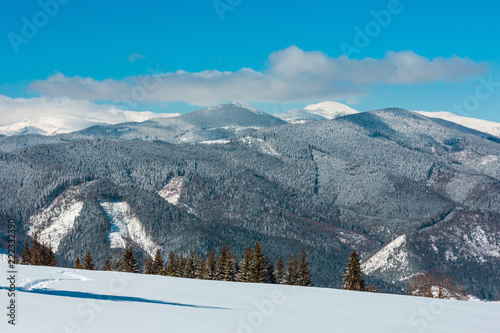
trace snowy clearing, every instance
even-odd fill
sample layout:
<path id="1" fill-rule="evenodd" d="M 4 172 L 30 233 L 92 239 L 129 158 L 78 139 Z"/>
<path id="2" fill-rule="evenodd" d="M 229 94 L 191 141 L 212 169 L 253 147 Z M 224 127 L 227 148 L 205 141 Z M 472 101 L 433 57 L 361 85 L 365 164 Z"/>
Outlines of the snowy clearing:
<path id="1" fill-rule="evenodd" d="M 91 271 L 31 266 L 18 266 L 17 323 L 15 329 L 8 324 L 5 317 L 1 324 L 0 332 L 173 332 L 177 333 L 274 332 L 364 332 L 406 332 L 447 333 L 498 332 L 499 303 L 474 302 L 431 299 L 417 297 L 357 292 L 329 289 L 197 280 L 125 273 Z M 2 278 L 1 288 L 6 289 L 7 280 Z M 3 289 L 3 301 L 7 304 L 7 296 Z M 1 264 L 2 271 L 7 271 L 7 265 Z"/>
<path id="2" fill-rule="evenodd" d="M 152 256 L 159 246 L 155 243 L 138 218 L 133 214 L 129 205 L 127 202 L 111 202 L 103 201 L 99 203 L 105 211 L 111 223 L 110 232 L 108 236 L 111 243 L 111 248 L 125 248 L 128 240 L 133 241 L 145 251 Z"/>

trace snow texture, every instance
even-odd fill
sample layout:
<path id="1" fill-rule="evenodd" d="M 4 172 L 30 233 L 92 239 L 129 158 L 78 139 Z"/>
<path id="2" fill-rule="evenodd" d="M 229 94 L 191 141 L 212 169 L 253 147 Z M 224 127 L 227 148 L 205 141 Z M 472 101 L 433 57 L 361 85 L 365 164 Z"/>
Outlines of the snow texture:
<path id="1" fill-rule="evenodd" d="M 111 227 L 108 236 L 111 243 L 111 248 L 125 248 L 129 241 L 131 241 L 135 243 L 146 252 L 152 256 L 159 246 L 154 241 L 148 233 L 140 221 L 133 213 L 128 203 L 126 202 L 115 202 L 101 201 L 100 204 L 105 211 L 111 223 Z"/>
<path id="2" fill-rule="evenodd" d="M 379 270 L 383 271 L 392 268 L 400 269 L 407 268 L 408 264 L 408 257 L 407 252 L 402 248 L 406 242 L 406 235 L 401 235 L 378 251 L 378 252 L 362 264 L 362 269 L 365 274 L 370 275 Z"/>
<path id="3" fill-rule="evenodd" d="M 176 205 L 177 205 L 182 191 L 184 187 L 185 181 L 184 177 L 180 176 L 171 179 L 168 184 L 163 187 L 158 193 L 164 199 L 171 204 Z"/>
<path id="4" fill-rule="evenodd" d="M 74 226 L 75 220 L 80 214 L 83 207 L 83 202 L 75 198 L 79 191 L 80 187 L 76 186 L 77 187 L 72 187 L 65 191 L 59 196 L 46 208 L 36 215 L 30 218 L 31 225 L 27 234 L 33 237 L 37 232 L 39 241 L 46 244 L 47 246 L 51 245 L 54 252 L 57 252 L 60 242 L 65 236 Z"/>
<path id="5" fill-rule="evenodd" d="M 455 333 L 498 332 L 498 316 L 500 304 L 495 303 L 432 299 L 420 297 L 370 293 L 308 287 L 196 280 L 161 276 L 79 270 L 63 270 L 56 268 L 29 266 L 19 266 L 19 289 L 17 293 L 18 315 L 15 328 L 2 319 L 0 332 L 43 332 L 132 332 L 223 333 L 230 332 L 241 333 L 312 332 L 317 333 L 330 332 L 375 333 L 398 332 Z M 0 288 L 7 289 L 7 279 L 1 279 Z M 7 265 L 1 264 L 0 269 L 7 271 Z"/>

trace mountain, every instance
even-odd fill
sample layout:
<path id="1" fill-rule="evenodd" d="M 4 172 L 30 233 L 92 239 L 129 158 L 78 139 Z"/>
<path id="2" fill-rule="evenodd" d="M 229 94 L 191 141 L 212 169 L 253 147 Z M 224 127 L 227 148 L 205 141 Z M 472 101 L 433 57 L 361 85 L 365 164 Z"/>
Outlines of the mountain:
<path id="1" fill-rule="evenodd" d="M 106 252 L 116 254 L 127 244 L 131 244 L 142 261 L 157 245 L 165 254 L 171 250 L 188 254 L 191 249 L 203 254 L 225 242 L 240 258 L 245 248 L 259 240 L 271 260 L 299 252 L 304 245 L 310 255 L 315 285 L 339 287 L 349 252 L 354 249 L 360 252 L 368 279 L 385 291 L 403 292 L 413 275 L 428 271 L 446 274 L 469 293 L 484 299 L 500 299 L 500 151 L 500 141 L 488 134 L 442 120 L 395 108 L 353 114 L 329 120 L 288 125 L 276 118 L 238 105 L 227 105 L 205 110 L 196 117 L 165 129 L 158 122 L 171 123 L 181 117 L 105 127 L 109 129 L 130 128 L 126 131 L 96 129 L 99 135 L 17 136 L 0 139 L 2 149 L 11 141 L 10 151 L 0 152 L 0 224 L 5 227 L 9 216 L 17 222 L 19 247 L 36 232 L 54 247 L 60 264 L 71 265 L 77 255 L 83 257 L 88 249 L 96 250 L 95 263 L 102 264 Z M 218 139 L 209 135 L 213 128 L 232 128 L 230 134 L 237 135 L 235 128 L 249 127 L 251 132 L 209 145 L 195 142 Z M 125 140 L 152 134 L 153 124 L 163 140 Z M 240 112 L 241 120 L 226 118 L 227 113 Z M 192 144 L 171 144 L 185 141 L 189 134 Z M 194 131 L 186 130 L 187 123 Z M 170 133 L 180 133 L 177 138 Z"/>
<path id="2" fill-rule="evenodd" d="M 428 117 L 441 119 L 474 129 L 482 132 L 487 133 L 500 138 L 500 123 L 494 122 L 468 117 L 459 116 L 452 113 L 443 111 L 438 112 L 413 111 L 415 112 Z"/>
<path id="3" fill-rule="evenodd" d="M 350 332 L 355 333 L 416 332 L 423 327 L 427 333 L 459 332 L 463 333 L 494 332 L 498 331 L 498 316 L 500 304 L 481 302 L 448 300 L 307 287 L 201 280 L 152 275 L 82 270 L 20 265 L 16 292 L 19 308 L 15 332 L 32 333 L 35 326 L 38 333 L 47 333 L 68 331 L 97 332 L 153 332 L 164 331 L 180 333 L 263 332 L 317 333 L 338 332 Z M 11 332 L 6 319 L 0 325 L 0 331 Z M 8 279 L 1 279 L 0 289 L 9 289 Z M 7 264 L 0 264 L 3 271 L 8 271 Z"/>
<path id="4" fill-rule="evenodd" d="M 153 118 L 166 117 L 175 117 L 180 114 L 168 113 L 160 114 L 147 111 L 142 112 L 132 111 L 124 111 L 116 109 L 104 109 L 97 112 L 90 112 L 84 113 L 70 112 L 55 114 L 48 114 L 36 117 L 32 119 L 25 119 L 15 124 L 4 126 L 0 126 L 0 134 L 6 136 L 22 134 L 30 134 L 53 135 L 78 131 L 96 125 L 107 125 L 133 121 L 140 122 Z"/>
<path id="5" fill-rule="evenodd" d="M 240 102 L 214 106 L 205 109 L 192 112 L 173 118 L 163 118 L 153 119 L 140 123 L 129 123 L 107 126 L 94 126 L 77 133 L 85 136 L 107 138 L 117 140 L 130 140 L 137 139 L 162 141 L 172 143 L 190 143 L 226 139 L 253 132 L 259 129 L 286 124 L 286 122 L 251 106 Z"/>
<path id="6" fill-rule="evenodd" d="M 317 104 L 313 104 L 309 105 L 302 109 L 292 109 L 284 112 L 277 115 L 277 117 L 286 121 L 290 123 L 302 123 L 312 121 L 317 121 L 334 119 L 340 117 L 357 113 L 360 111 L 357 111 L 344 104 L 332 101 L 326 101 Z"/>

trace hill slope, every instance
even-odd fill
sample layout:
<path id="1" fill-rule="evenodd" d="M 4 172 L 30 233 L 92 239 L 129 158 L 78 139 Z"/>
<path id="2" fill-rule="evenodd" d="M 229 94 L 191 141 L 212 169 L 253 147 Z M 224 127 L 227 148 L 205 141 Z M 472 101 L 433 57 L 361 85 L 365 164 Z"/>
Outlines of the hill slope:
<path id="1" fill-rule="evenodd" d="M 433 299 L 405 296 L 365 293 L 328 289 L 196 280 L 125 273 L 105 272 L 26 266 L 19 266 L 19 275 L 17 299 L 18 311 L 17 327 L 14 331 L 3 319 L 1 326 L 1 332 L 33 332 L 34 327 L 39 333 L 68 331 L 89 332 L 152 332 L 165 331 L 179 333 L 202 332 L 206 333 L 235 332 L 354 332 L 414 332 L 424 329 L 429 333 L 452 333 L 495 332 L 498 327 L 498 315 L 500 304 Z M 0 284 L 2 289 L 7 288 L 4 278 Z M 6 264 L 0 264 L 2 271 L 8 270 Z"/>

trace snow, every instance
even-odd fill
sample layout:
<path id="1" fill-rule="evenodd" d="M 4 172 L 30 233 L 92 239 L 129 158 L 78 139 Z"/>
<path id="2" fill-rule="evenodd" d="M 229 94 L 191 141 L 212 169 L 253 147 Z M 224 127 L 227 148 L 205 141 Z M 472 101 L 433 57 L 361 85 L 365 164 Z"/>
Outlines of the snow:
<path id="1" fill-rule="evenodd" d="M 316 104 L 311 104 L 302 109 L 291 109 L 277 115 L 276 116 L 292 124 L 303 123 L 313 121 L 329 120 L 348 115 L 358 113 L 360 112 L 344 104 L 332 101 L 326 101 Z"/>
<path id="2" fill-rule="evenodd" d="M 375 333 L 398 332 L 455 333 L 498 332 L 499 303 L 476 302 L 434 299 L 419 297 L 347 291 L 321 288 L 195 280 L 170 277 L 124 273 L 91 271 L 31 266 L 18 266 L 17 317 L 16 327 L 9 326 L 5 317 L 0 324 L 0 332 L 96 332 L 137 332 L 214 333 L 315 332 L 370 332 Z M 7 289 L 7 279 L 2 279 L 0 285 L 2 289 Z M 7 265 L 0 264 L 2 270 L 7 271 Z M 7 302 L 5 293 L 2 299 Z"/>
<path id="3" fill-rule="evenodd" d="M 226 144 L 230 143 L 230 140 L 226 139 L 220 139 L 216 140 L 212 140 L 202 141 L 198 143 L 205 144 Z"/>
<path id="4" fill-rule="evenodd" d="M 330 101 L 326 101 L 320 103 L 308 105 L 304 109 L 309 111 L 311 113 L 319 115 L 324 117 L 327 119 L 331 119 L 352 114 L 358 113 L 360 112 L 344 104 L 338 102 Z"/>
<path id="5" fill-rule="evenodd" d="M 185 181 L 184 177 L 180 176 L 171 179 L 168 184 L 163 187 L 158 193 L 164 199 L 171 204 L 176 205 L 177 205 L 182 191 L 184 187 Z"/>
<path id="6" fill-rule="evenodd" d="M 131 241 L 135 243 L 145 251 L 152 256 L 159 246 L 154 241 L 148 233 L 138 218 L 133 213 L 128 203 L 123 201 L 117 202 L 100 201 L 101 206 L 105 211 L 111 223 L 111 227 L 108 236 L 111 243 L 111 248 L 125 248 L 128 242 Z"/>
<path id="7" fill-rule="evenodd" d="M 75 108 L 63 108 L 62 105 L 60 110 L 52 110 L 30 119 L 26 119 L 9 125 L 0 126 L 0 134 L 6 135 L 25 134 L 37 134 L 52 135 L 72 132 L 80 130 L 96 125 L 108 125 L 129 122 L 142 122 L 154 118 L 169 118 L 181 115 L 177 113 L 155 113 L 148 111 L 123 111 L 110 106 L 100 106 L 98 110 L 94 110 L 82 109 L 80 105 L 73 102 L 69 105 Z M 0 95 L 0 102 L 2 97 Z"/>
<path id="8" fill-rule="evenodd" d="M 54 252 L 57 252 L 61 240 L 71 231 L 74 226 L 75 220 L 80 214 L 83 207 L 83 201 L 80 201 L 75 198 L 78 194 L 80 187 L 76 186 L 68 189 L 59 196 L 46 208 L 36 215 L 31 217 L 30 220 L 31 225 L 27 234 L 33 237 L 37 232 L 39 241 L 47 245 L 51 245 Z"/>
<path id="9" fill-rule="evenodd" d="M 496 136 L 496 137 L 500 137 L 500 123 L 488 121 L 480 119 L 468 117 L 459 116 L 452 113 L 443 111 L 435 112 L 417 111 L 413 111 L 427 117 L 434 118 L 442 119 L 448 121 L 473 129 Z"/>
<path id="10" fill-rule="evenodd" d="M 402 249 L 403 246 L 406 242 L 406 235 L 401 235 L 385 246 L 381 249 L 374 255 L 361 265 L 362 269 L 365 274 L 369 275 L 373 274 L 376 270 L 386 270 L 389 268 L 405 267 L 408 265 L 407 256 L 407 252 Z"/>

